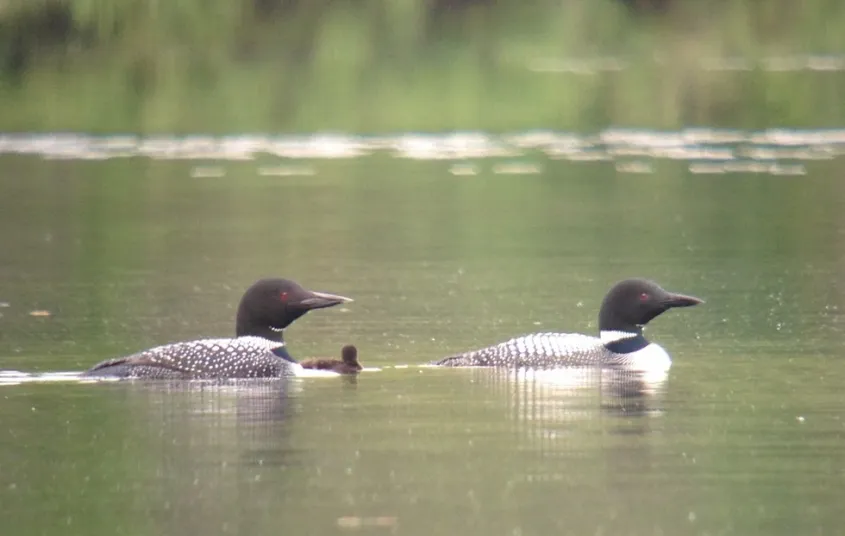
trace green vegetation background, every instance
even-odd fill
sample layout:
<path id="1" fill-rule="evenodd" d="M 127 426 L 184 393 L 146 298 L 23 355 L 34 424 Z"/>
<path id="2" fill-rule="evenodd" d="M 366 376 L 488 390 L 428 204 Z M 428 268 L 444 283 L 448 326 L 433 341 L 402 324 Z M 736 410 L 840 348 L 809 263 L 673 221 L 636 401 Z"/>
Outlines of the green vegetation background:
<path id="1" fill-rule="evenodd" d="M 845 49 L 845 3 L 828 0 L 625 2 L 614 0 L 529 1 L 407 0 L 378 1 L 232 0 L 128 1 L 74 0 L 4 0 L 0 2 L 0 131 L 178 132 L 307 132 L 333 130 L 351 132 L 436 131 L 462 129 L 509 131 L 535 128 L 590 130 L 610 125 L 667 128 L 695 125 L 755 128 L 770 126 L 841 126 L 845 108 L 845 71 L 761 69 L 766 60 L 806 54 L 839 57 Z M 539 72 L 531 67 L 544 62 L 588 62 L 612 57 L 622 69 L 571 69 L 567 72 Z M 713 61 L 742 57 L 754 68 L 743 71 L 707 68 Z"/>

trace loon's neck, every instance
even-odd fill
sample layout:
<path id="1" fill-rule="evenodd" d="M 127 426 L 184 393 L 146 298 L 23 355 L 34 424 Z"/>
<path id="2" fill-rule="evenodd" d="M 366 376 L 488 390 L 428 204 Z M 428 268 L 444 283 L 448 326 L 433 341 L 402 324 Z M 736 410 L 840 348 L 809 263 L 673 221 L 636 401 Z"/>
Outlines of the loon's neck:
<path id="1" fill-rule="evenodd" d="M 273 354 L 282 359 L 292 363 L 298 363 L 289 353 L 283 338 L 283 330 L 280 328 L 275 328 L 268 326 L 257 326 L 253 324 L 249 324 L 243 317 L 239 315 L 236 330 L 236 337 L 242 337 L 249 336 L 260 337 L 275 343 L 281 343 L 271 350 Z"/>
<path id="2" fill-rule="evenodd" d="M 289 362 L 294 363 L 298 363 L 290 354 L 287 350 L 286 344 L 281 346 L 274 348 L 271 352 L 278 357 Z"/>
<path id="3" fill-rule="evenodd" d="M 624 354 L 635 352 L 644 348 L 650 344 L 643 334 L 641 328 L 632 331 L 600 330 L 600 338 L 604 346 L 611 352 Z"/>
<path id="4" fill-rule="evenodd" d="M 621 310 L 614 301 L 606 297 L 601 306 L 598 319 L 598 326 L 603 342 L 607 340 L 613 340 L 642 335 L 642 325 L 631 319 L 632 314 L 624 314 L 624 310 Z"/>
<path id="5" fill-rule="evenodd" d="M 239 315 L 236 327 L 236 337 L 253 336 L 260 337 L 275 342 L 283 342 L 283 330 L 279 328 L 274 328 L 267 325 L 259 325 L 249 322 L 248 319 Z"/>

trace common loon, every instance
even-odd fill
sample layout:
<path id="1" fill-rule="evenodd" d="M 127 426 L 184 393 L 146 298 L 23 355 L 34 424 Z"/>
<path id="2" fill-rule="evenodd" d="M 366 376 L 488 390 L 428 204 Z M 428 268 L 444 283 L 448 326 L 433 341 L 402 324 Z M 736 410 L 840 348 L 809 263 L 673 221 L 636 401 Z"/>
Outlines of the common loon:
<path id="1" fill-rule="evenodd" d="M 236 338 L 205 339 L 167 344 L 124 357 L 103 361 L 85 372 L 83 376 L 102 377 L 172 379 L 264 378 L 293 375 L 299 366 L 287 351 L 281 331 L 310 310 L 329 307 L 353 301 L 343 296 L 306 290 L 295 282 L 283 279 L 264 279 L 258 281 L 246 290 L 239 304 L 236 320 Z"/>
<path id="2" fill-rule="evenodd" d="M 341 374 L 355 374 L 363 369 L 357 358 L 357 348 L 353 345 L 347 345 L 342 348 L 341 354 L 342 360 L 328 359 L 310 359 L 299 362 L 301 366 L 306 369 L 315 369 L 331 371 Z"/>
<path id="3" fill-rule="evenodd" d="M 693 306 L 704 302 L 699 298 L 668 292 L 655 283 L 644 279 L 628 279 L 616 283 L 605 296 L 599 312 L 599 338 L 578 334 L 552 333 L 537 333 L 515 338 L 497 345 L 448 357 L 433 364 L 445 366 L 481 366 L 546 369 L 551 368 L 597 366 L 643 371 L 667 371 L 671 365 L 671 359 L 665 350 L 657 344 L 649 342 L 643 335 L 643 327 L 651 320 L 671 308 Z"/>

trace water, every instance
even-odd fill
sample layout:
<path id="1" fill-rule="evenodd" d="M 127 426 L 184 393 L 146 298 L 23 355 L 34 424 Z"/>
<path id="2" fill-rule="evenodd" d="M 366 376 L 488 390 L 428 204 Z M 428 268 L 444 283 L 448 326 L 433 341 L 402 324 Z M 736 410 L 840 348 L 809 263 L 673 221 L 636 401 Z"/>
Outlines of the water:
<path id="1" fill-rule="evenodd" d="M 819 132 L 804 132 L 797 148 L 766 139 L 755 145 L 753 132 L 724 143 L 718 158 L 703 161 L 700 151 L 678 159 L 653 148 L 666 143 L 618 141 L 589 149 L 602 158 L 559 158 L 537 147 L 472 159 L 398 158 L 380 148 L 363 157 L 297 159 L 285 165 L 264 152 L 251 161 L 206 155 L 201 159 L 110 158 L 94 160 L 44 158 L 45 153 L 0 156 L 0 277 L 0 369 L 37 373 L 81 370 L 104 358 L 175 340 L 232 333 L 234 308 L 245 286 L 265 274 L 289 277 L 311 288 L 353 296 L 354 304 L 307 314 L 286 333 L 295 357 L 334 356 L 345 343 L 355 343 L 368 370 L 356 378 L 316 377 L 277 382 L 214 384 L 77 383 L 65 377 L 0 386 L 0 517 L 11 534 L 333 534 L 341 532 L 421 534 L 828 534 L 841 524 L 845 423 L 841 418 L 843 243 L 841 141 L 828 140 L 819 160 Z M 701 307 L 672 311 L 654 321 L 647 332 L 675 358 L 668 379 L 641 389 L 606 381 L 573 386 L 554 374 L 516 377 L 490 371 L 420 367 L 432 359 L 536 330 L 595 332 L 598 303 L 610 283 L 628 276 L 650 276 L 668 288 L 707 299 Z M 802 169 L 802 174 L 774 174 L 773 164 Z M 719 173 L 696 173 L 700 163 L 723 166 Z M 755 160 L 753 150 L 765 146 L 776 152 Z M 763 161 L 766 169 L 729 167 Z M 637 174 L 622 165 L 638 162 Z"/>

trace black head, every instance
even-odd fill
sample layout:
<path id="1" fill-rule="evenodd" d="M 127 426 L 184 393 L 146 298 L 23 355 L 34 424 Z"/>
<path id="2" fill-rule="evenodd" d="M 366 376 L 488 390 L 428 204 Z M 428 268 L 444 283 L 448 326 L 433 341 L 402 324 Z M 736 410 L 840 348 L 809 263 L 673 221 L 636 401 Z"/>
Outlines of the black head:
<path id="1" fill-rule="evenodd" d="M 352 301 L 352 299 L 337 295 L 306 290 L 295 282 L 284 279 L 264 279 L 256 282 L 247 290 L 241 299 L 237 314 L 236 336 L 252 335 L 264 337 L 273 340 L 280 340 L 282 330 L 310 310 L 329 307 Z"/>
<path id="2" fill-rule="evenodd" d="M 347 364 L 352 366 L 356 366 L 360 367 L 357 358 L 357 348 L 353 345 L 347 345 L 342 348 L 341 354 L 343 362 Z"/>
<path id="3" fill-rule="evenodd" d="M 704 302 L 700 299 L 690 296 L 668 292 L 655 283 L 644 279 L 626 279 L 615 284 L 606 295 L 602 303 L 599 316 L 599 330 L 606 331 L 640 332 L 642 327 L 654 318 L 671 308 L 693 306 Z"/>

